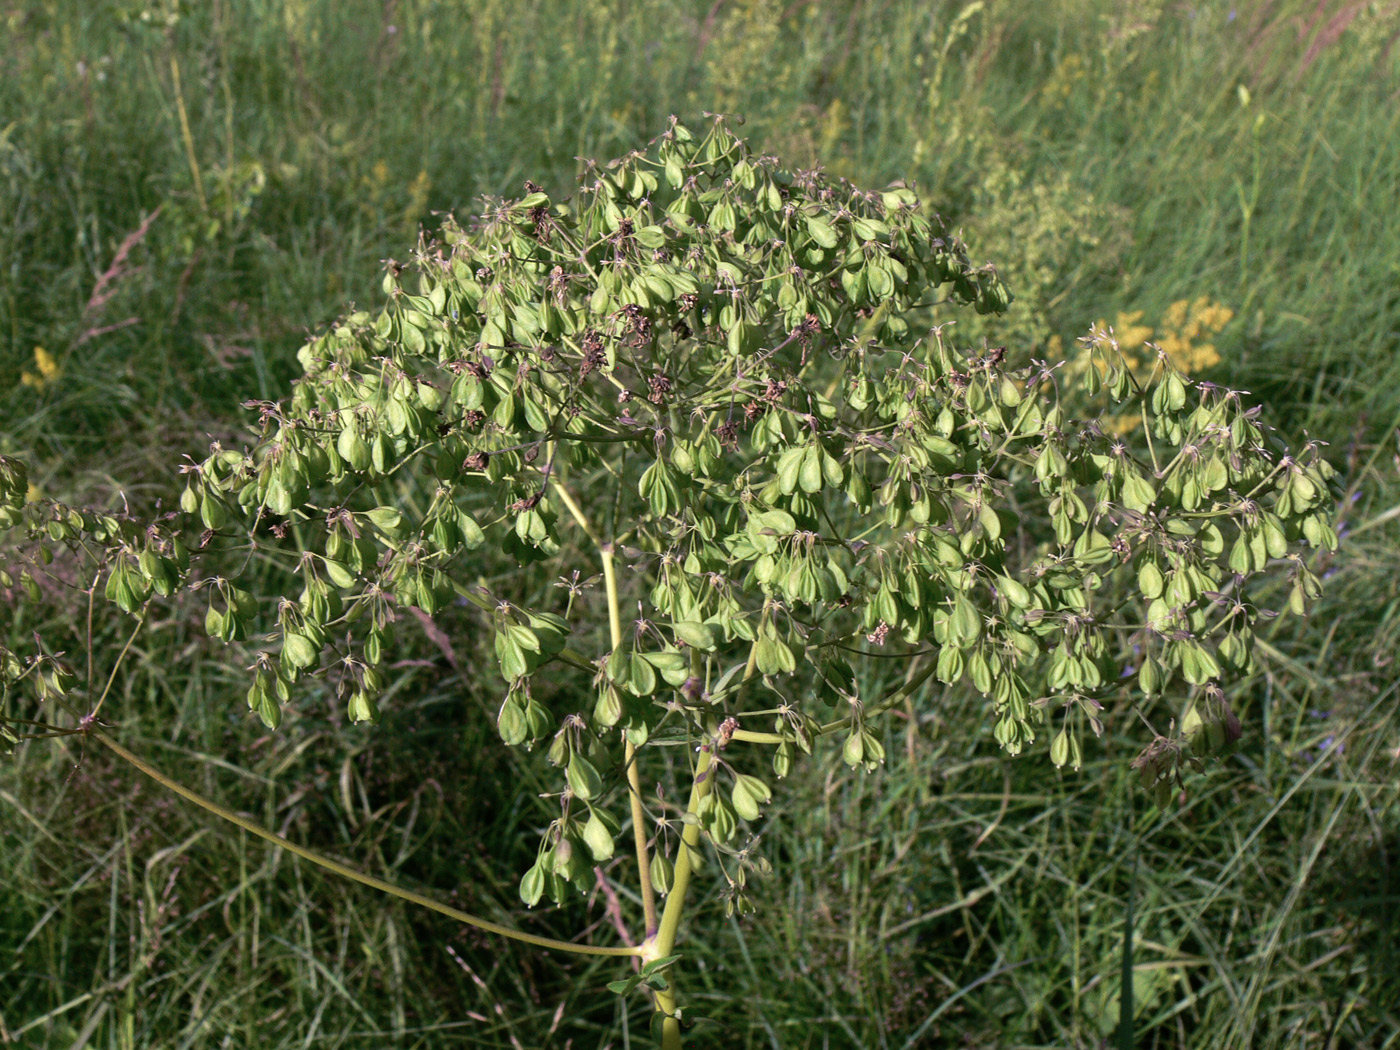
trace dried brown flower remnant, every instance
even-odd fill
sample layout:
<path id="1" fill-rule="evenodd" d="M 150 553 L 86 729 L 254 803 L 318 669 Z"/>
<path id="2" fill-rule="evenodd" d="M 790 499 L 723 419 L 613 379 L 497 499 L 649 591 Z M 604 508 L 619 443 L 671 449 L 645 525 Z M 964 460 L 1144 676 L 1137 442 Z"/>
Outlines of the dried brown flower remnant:
<path id="1" fill-rule="evenodd" d="M 582 353 L 579 369 L 580 378 L 585 378 L 592 372 L 606 362 L 607 357 L 601 333 L 589 328 L 583 335 L 580 341 Z"/>
<path id="2" fill-rule="evenodd" d="M 653 330 L 653 321 L 638 304 L 630 304 L 622 310 L 626 321 L 626 344 L 635 349 L 642 349 L 651 343 Z"/>

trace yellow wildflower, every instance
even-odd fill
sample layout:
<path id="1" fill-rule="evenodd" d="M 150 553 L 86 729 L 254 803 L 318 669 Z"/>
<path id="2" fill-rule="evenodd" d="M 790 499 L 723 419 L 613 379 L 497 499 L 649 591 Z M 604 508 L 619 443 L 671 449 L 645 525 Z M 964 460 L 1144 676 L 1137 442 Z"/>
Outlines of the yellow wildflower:
<path id="1" fill-rule="evenodd" d="M 1213 344 L 1201 343 L 1193 346 L 1178 367 L 1185 372 L 1196 372 L 1211 368 L 1220 363 L 1222 359 Z"/>
<path id="2" fill-rule="evenodd" d="M 35 346 L 34 351 L 35 361 L 40 373 L 46 381 L 51 381 L 57 378 L 61 373 L 61 369 L 51 354 L 43 348 Z"/>
<path id="3" fill-rule="evenodd" d="M 33 351 L 37 373 L 24 370 L 21 375 L 21 384 L 37 389 L 42 389 L 59 378 L 62 371 L 54 357 L 44 348 L 40 346 L 36 346 Z"/>
<path id="4" fill-rule="evenodd" d="M 846 107 L 840 98 L 834 98 L 820 118 L 819 125 L 821 138 L 820 147 L 820 155 L 826 157 L 835 156 L 848 127 Z"/>
<path id="5" fill-rule="evenodd" d="M 375 161 L 368 172 L 360 174 L 359 181 L 362 192 L 359 196 L 359 207 L 368 214 L 374 215 L 383 207 L 385 192 L 391 177 L 390 167 L 382 158 Z"/>
<path id="6" fill-rule="evenodd" d="M 1153 334 L 1153 327 L 1139 323 L 1145 312 L 1138 310 L 1126 313 L 1120 312 L 1117 316 L 1114 329 L 1120 349 L 1127 351 L 1140 348 Z"/>
<path id="7" fill-rule="evenodd" d="M 1072 95 L 1075 85 L 1087 75 L 1086 63 L 1080 55 L 1072 53 L 1063 57 L 1057 64 L 1041 88 L 1043 98 L 1050 104 L 1056 104 L 1068 99 Z"/>
<path id="8" fill-rule="evenodd" d="M 1213 333 L 1218 333 L 1234 318 L 1234 312 L 1220 303 L 1211 303 L 1196 313 L 1196 319 L 1203 327 Z"/>
<path id="9" fill-rule="evenodd" d="M 1190 311 L 1190 300 L 1182 299 L 1172 303 L 1162 317 L 1162 327 L 1178 331 L 1186 325 Z"/>
<path id="10" fill-rule="evenodd" d="M 421 169 L 409 187 L 409 198 L 405 213 L 405 218 L 410 221 L 415 221 L 427 207 L 432 181 L 426 171 Z"/>
<path id="11" fill-rule="evenodd" d="M 1142 323 L 1145 311 L 1119 311 L 1112 326 L 1101 319 L 1092 324 L 1087 335 L 1078 341 L 1087 348 L 1112 347 L 1121 353 L 1124 361 L 1136 376 L 1145 379 L 1155 366 L 1158 354 L 1165 356 L 1174 368 L 1188 375 L 1213 368 L 1223 360 L 1214 343 L 1202 341 L 1223 330 L 1235 316 L 1233 310 L 1205 295 L 1190 299 L 1178 299 L 1165 310 L 1157 327 Z M 1141 424 L 1140 418 L 1125 416 L 1105 420 L 1105 426 L 1125 434 Z M 1058 336 L 1051 336 L 1046 345 L 1048 357 L 1055 361 L 1063 356 L 1063 344 Z M 1065 371 L 1067 378 L 1083 374 L 1087 364 L 1082 354 Z"/>
<path id="12" fill-rule="evenodd" d="M 1165 353 L 1170 360 L 1180 368 L 1181 366 L 1179 362 L 1185 360 L 1189 355 L 1192 345 L 1190 340 L 1174 332 L 1170 332 L 1163 335 L 1157 344 L 1161 351 Z"/>
<path id="13" fill-rule="evenodd" d="M 1161 348 L 1177 368 L 1188 374 L 1213 367 L 1221 362 L 1222 358 L 1213 343 L 1197 341 L 1203 337 L 1218 333 L 1232 320 L 1234 314 L 1231 309 L 1203 295 L 1190 302 L 1179 300 L 1169 308 L 1163 322 L 1164 333 L 1161 343 Z"/>

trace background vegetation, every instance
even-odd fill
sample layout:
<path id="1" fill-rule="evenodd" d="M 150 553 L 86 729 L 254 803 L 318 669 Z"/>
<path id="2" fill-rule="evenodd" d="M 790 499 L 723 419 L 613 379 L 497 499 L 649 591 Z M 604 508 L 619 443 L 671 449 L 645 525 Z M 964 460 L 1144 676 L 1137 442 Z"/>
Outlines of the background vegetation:
<path id="1" fill-rule="evenodd" d="M 798 165 L 818 163 L 868 185 L 911 176 L 1021 296 L 1008 319 L 959 333 L 1053 359 L 1097 321 L 1112 323 L 1126 345 L 1153 340 L 1196 372 L 1251 391 L 1290 438 L 1321 437 L 1346 481 L 1345 535 L 1318 611 L 1264 636 L 1265 668 L 1233 702 L 1247 733 L 1240 753 L 1213 766 L 1178 811 L 1162 816 L 1131 783 L 1129 731 L 1063 776 L 1036 754 L 1008 762 L 955 696 L 892 725 L 887 768 L 867 778 L 831 757 L 802 767 L 780 793 L 764 844 L 783 874 L 757 887 L 758 917 L 726 922 L 713 907 L 690 928 L 688 992 L 716 1024 L 699 1031 L 704 1046 L 1094 1047 L 1115 1029 L 1126 922 L 1131 921 L 1137 1046 L 1376 1047 L 1400 1045 L 1400 801 L 1394 664 L 1400 591 L 1400 228 L 1392 219 L 1400 188 L 1400 7 L 1342 0 L 1175 4 L 744 0 L 473 0 L 448 6 L 407 0 L 223 0 L 183 8 L 35 0 L 0 7 L 0 452 L 25 454 L 41 491 L 75 502 L 153 507 L 179 493 L 171 456 L 238 433 L 245 398 L 277 398 L 297 371 L 294 349 L 349 301 L 374 299 L 383 258 L 405 254 L 436 211 L 470 215 L 481 194 L 517 194 L 525 177 L 563 191 L 584 156 L 616 156 L 661 130 L 669 113 L 743 112 L 750 140 Z M 628 1011 L 602 990 L 617 966 L 555 959 L 478 937 L 336 881 L 211 822 L 80 743 L 23 745 L 0 768 L 0 1042 L 29 1047 L 626 1046 L 644 1031 L 643 1003 Z M 606 920 L 603 897 L 564 916 L 523 914 L 514 890 L 541 815 L 529 769 L 496 745 L 472 620 L 465 612 L 403 657 L 381 727 L 349 727 L 331 703 L 301 707 L 273 737 L 245 712 L 244 672 L 208 648 L 189 608 L 144 634 L 108 708 L 123 739 L 196 787 L 308 843 L 483 914 L 559 932 Z M 0 604 L 0 632 L 15 640 L 42 626 Z"/>

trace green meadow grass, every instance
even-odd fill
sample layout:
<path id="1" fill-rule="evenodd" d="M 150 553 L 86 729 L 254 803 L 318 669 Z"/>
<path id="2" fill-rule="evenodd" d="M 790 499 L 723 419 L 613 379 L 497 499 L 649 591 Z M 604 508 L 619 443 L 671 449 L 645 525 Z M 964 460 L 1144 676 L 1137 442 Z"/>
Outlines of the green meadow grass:
<path id="1" fill-rule="evenodd" d="M 1232 699 L 1247 729 L 1240 752 L 1207 768 L 1180 809 L 1159 815 L 1135 787 L 1127 764 L 1146 730 L 1122 710 L 1080 774 L 1057 774 L 1041 756 L 1000 757 L 972 697 L 930 697 L 888 727 L 889 765 L 872 776 L 850 774 L 833 754 L 803 765 L 780 792 L 762 839 L 777 872 L 757 888 L 757 917 L 723 920 L 717 870 L 707 866 L 685 944 L 684 994 L 711 1022 L 694 1030 L 695 1045 L 734 1047 L 1400 1047 L 1400 815 L 1395 662 L 1400 604 L 1400 225 L 1399 19 L 1378 3 L 1211 4 L 806 2 L 637 0 L 461 3 L 262 0 L 193 6 L 168 30 L 127 18 L 136 4 L 32 1 L 0 9 L 0 452 L 26 454 L 42 491 L 76 501 L 153 507 L 178 491 L 173 457 L 239 433 L 242 401 L 285 393 L 301 339 L 352 301 L 373 303 L 383 259 L 406 256 L 436 212 L 470 215 L 481 195 L 518 194 L 526 177 L 562 191 L 587 157 L 615 156 L 660 131 L 669 113 L 742 112 L 759 147 L 872 185 L 911 176 L 1021 297 L 999 326 L 961 325 L 1022 355 L 1049 356 L 1100 320 L 1167 333 L 1174 304 L 1204 297 L 1232 315 L 1213 335 L 1210 378 L 1248 389 L 1290 440 L 1324 439 L 1343 480 L 1344 541 L 1310 621 L 1280 620 L 1264 632 L 1259 674 Z M 38 1048 L 646 1046 L 647 1005 L 608 996 L 617 965 L 563 960 L 492 940 L 333 879 L 203 816 L 75 739 L 23 745 L 0 769 L 0 1044 Z M 524 913 L 514 887 L 545 813 L 531 763 L 499 748 L 471 619 L 445 619 L 464 672 L 454 673 L 428 641 L 404 656 L 379 728 L 348 727 L 330 704 L 304 706 L 272 737 L 245 716 L 243 673 L 197 629 L 201 609 L 176 609 L 140 637 L 107 705 L 123 741 L 196 788 L 305 843 L 477 913 L 558 934 L 606 921 L 602 897 L 549 914 Z M 39 628 L 80 641 L 81 607 L 39 624 L 5 606 L 0 632 L 17 641 Z M 1133 1032 L 1119 1032 L 1126 941 L 1133 994 Z M 100 627 L 98 653 L 114 653 L 126 640 Z"/>

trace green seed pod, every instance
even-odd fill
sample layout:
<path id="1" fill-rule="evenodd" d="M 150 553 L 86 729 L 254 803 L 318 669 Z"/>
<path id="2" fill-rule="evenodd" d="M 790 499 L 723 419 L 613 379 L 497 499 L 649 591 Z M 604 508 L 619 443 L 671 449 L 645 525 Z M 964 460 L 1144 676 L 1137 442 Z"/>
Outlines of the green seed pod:
<path id="1" fill-rule="evenodd" d="M 731 790 L 731 798 L 733 809 L 739 817 L 750 821 L 759 819 L 761 812 L 757 801 L 741 781 L 736 783 Z"/>
<path id="2" fill-rule="evenodd" d="M 713 792 L 708 798 L 714 802 L 708 809 L 708 820 L 702 814 L 702 822 L 712 838 L 721 843 L 729 842 L 737 832 L 737 822 L 735 810 L 727 799 Z"/>
<path id="3" fill-rule="evenodd" d="M 285 633 L 282 660 L 285 665 L 297 670 L 305 669 L 313 665 L 318 659 L 319 649 L 309 637 L 304 634 L 293 632 Z"/>
<path id="4" fill-rule="evenodd" d="M 843 761 L 853 769 L 862 764 L 864 757 L 864 743 L 862 734 L 857 732 L 851 734 L 847 739 L 843 747 Z"/>
<path id="5" fill-rule="evenodd" d="M 173 593 L 180 580 L 176 563 L 171 559 L 157 556 L 150 579 L 153 590 L 161 596 L 168 596 Z"/>
<path id="6" fill-rule="evenodd" d="M 566 776 L 569 786 L 574 795 L 586 801 L 596 798 L 603 790 L 602 779 L 594 765 L 581 755 L 575 754 L 569 759 Z"/>
<path id="7" fill-rule="evenodd" d="M 1150 656 L 1144 655 L 1143 662 L 1138 675 L 1139 685 L 1146 696 L 1156 696 L 1161 686 L 1161 677 L 1157 662 Z"/>
<path id="8" fill-rule="evenodd" d="M 867 729 L 861 729 L 862 746 L 864 755 L 864 767 L 867 772 L 872 772 L 885 761 L 885 749 L 882 742 Z"/>
<path id="9" fill-rule="evenodd" d="M 361 691 L 356 691 L 350 698 L 347 709 L 348 716 L 352 722 L 363 722 L 378 723 L 380 713 L 376 701 Z"/>
<path id="10" fill-rule="evenodd" d="M 791 741 L 783 741 L 775 750 L 773 758 L 773 767 L 775 775 L 780 779 L 784 779 L 789 775 L 795 755 L 795 749 Z"/>
<path id="11" fill-rule="evenodd" d="M 122 571 L 117 578 L 115 590 L 115 602 L 120 609 L 128 614 L 136 612 L 149 594 L 149 585 L 142 581 L 126 568 L 123 563 Z"/>
<path id="12" fill-rule="evenodd" d="M 584 840 L 595 861 L 601 862 L 609 859 L 614 855 L 615 843 L 611 833 L 597 811 L 591 811 L 583 833 Z"/>
<path id="13" fill-rule="evenodd" d="M 669 892 L 673 884 L 674 872 L 674 867 L 670 859 L 658 848 L 652 857 L 649 865 L 652 885 L 656 892 L 664 896 Z"/>
<path id="14" fill-rule="evenodd" d="M 498 713 L 497 724 L 498 732 L 503 742 L 509 746 L 517 746 L 527 739 L 525 714 L 520 703 L 513 693 L 507 696 Z"/>
<path id="15" fill-rule="evenodd" d="M 748 774 L 738 774 L 732 793 L 732 799 L 735 811 L 746 820 L 757 820 L 761 815 L 760 805 L 771 801 L 771 791 L 761 779 Z"/>
<path id="16" fill-rule="evenodd" d="M 1199 704 L 1193 701 L 1182 716 L 1181 725 L 1182 734 L 1194 749 L 1208 743 L 1208 739 L 1203 732 L 1207 723 L 1199 709 Z"/>
<path id="17" fill-rule="evenodd" d="M 519 889 L 520 897 L 525 905 L 532 908 L 538 904 L 544 893 L 546 879 L 544 870 L 538 861 L 528 869 L 521 879 Z"/>
<path id="18" fill-rule="evenodd" d="M 371 464 L 371 454 L 369 446 L 360 435 L 355 427 L 351 425 L 343 430 L 338 438 L 336 448 L 341 459 L 354 471 L 362 472 Z"/>
<path id="19" fill-rule="evenodd" d="M 547 760 L 556 767 L 563 767 L 567 765 L 572 754 L 568 739 L 567 732 L 560 731 L 553 739 L 547 752 Z"/>
<path id="20" fill-rule="evenodd" d="M 217 530 L 227 523 L 227 512 L 219 498 L 207 491 L 203 495 L 200 505 L 201 518 L 205 527 L 212 530 Z"/>
<path id="21" fill-rule="evenodd" d="M 571 839 L 565 835 L 561 837 L 550 854 L 553 872 L 563 878 L 568 879 L 574 855 L 574 845 Z"/>
<path id="22" fill-rule="evenodd" d="M 623 707 L 622 698 L 616 687 L 609 682 L 605 682 L 600 688 L 593 712 L 593 717 L 596 724 L 605 728 L 610 728 L 618 724 L 623 715 Z"/>
<path id="23" fill-rule="evenodd" d="M 547 735 L 553 726 L 553 720 L 548 711 L 541 703 L 531 698 L 525 707 L 525 712 L 527 739 L 534 741 L 540 740 Z"/>
<path id="24" fill-rule="evenodd" d="M 376 434 L 371 445 L 370 463 L 375 473 L 380 474 L 386 473 L 394 464 L 393 451 L 393 446 L 389 438 L 382 432 Z"/>

